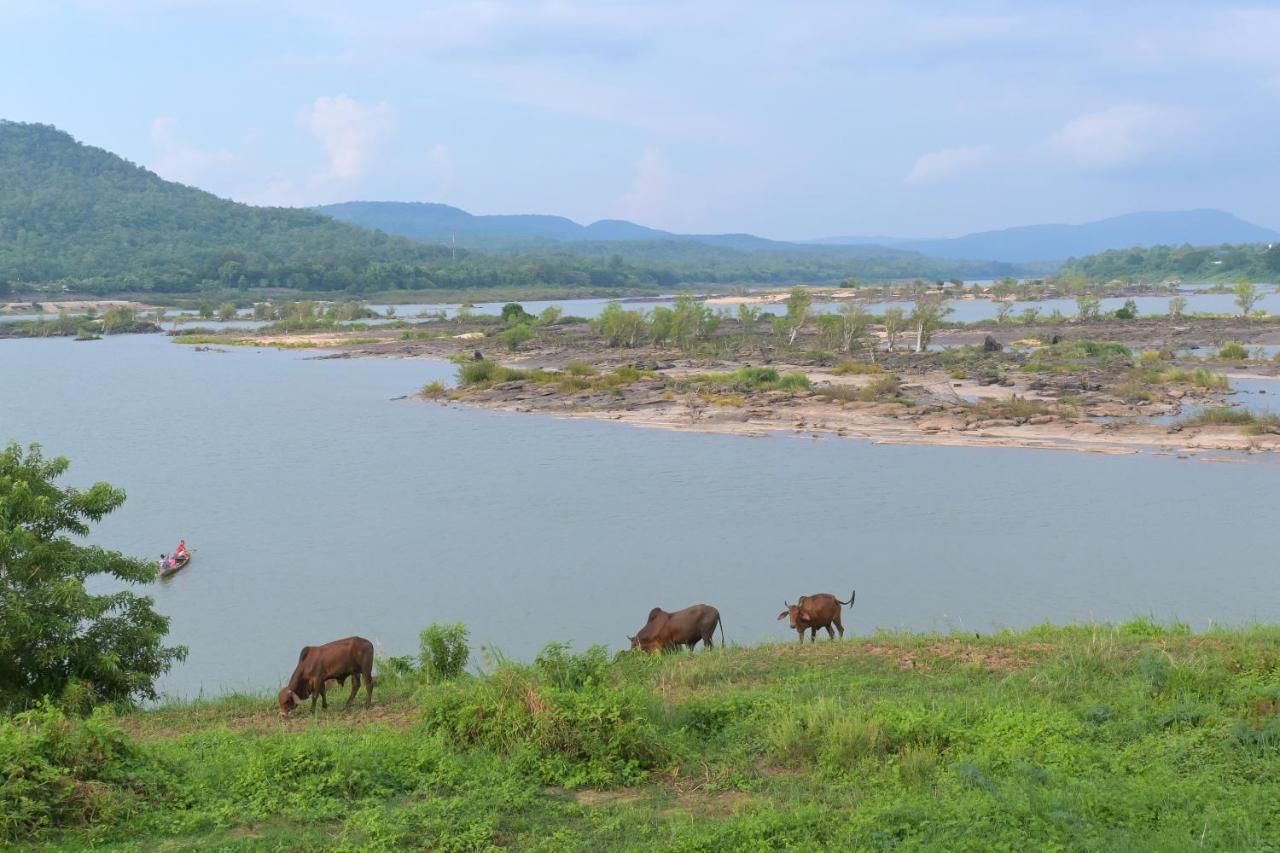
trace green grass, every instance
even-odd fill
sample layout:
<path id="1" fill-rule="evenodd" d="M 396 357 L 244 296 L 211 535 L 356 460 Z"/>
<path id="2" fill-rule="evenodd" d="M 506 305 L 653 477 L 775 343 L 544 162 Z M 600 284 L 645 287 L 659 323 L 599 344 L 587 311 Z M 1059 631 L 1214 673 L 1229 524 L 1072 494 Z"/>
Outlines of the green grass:
<path id="1" fill-rule="evenodd" d="M 762 367 L 743 367 L 731 372 L 710 372 L 693 374 L 683 377 L 673 384 L 683 390 L 699 388 L 743 393 L 779 390 L 788 391 L 809 390 L 812 384 L 805 374 L 796 372 L 781 374 L 774 368 Z"/>
<path id="2" fill-rule="evenodd" d="M 883 368 L 877 363 L 846 360 L 839 363 L 832 368 L 831 372 L 835 375 L 853 375 L 878 374 L 883 372 Z"/>
<path id="3" fill-rule="evenodd" d="M 1132 359 L 1131 351 L 1121 343 L 1095 341 L 1082 339 L 1062 342 L 1037 349 L 1020 369 L 1026 372 L 1065 373 L 1076 372 L 1091 366 L 1110 367 L 1129 364 Z"/>
<path id="4" fill-rule="evenodd" d="M 1256 435 L 1280 433 L 1280 414 L 1265 412 L 1254 412 L 1247 409 L 1226 406 L 1204 408 L 1187 417 L 1180 419 L 1177 424 L 1184 427 L 1215 426 L 1239 426 L 1244 428 L 1247 433 Z"/>
<path id="5" fill-rule="evenodd" d="M 1247 349 L 1240 342 L 1231 341 L 1224 344 L 1220 349 L 1216 357 L 1221 360 L 1240 361 L 1248 360 L 1249 355 Z"/>
<path id="6" fill-rule="evenodd" d="M 562 393 L 571 393 L 588 390 L 603 391 L 616 391 L 637 381 L 655 376 L 654 372 L 638 369 L 629 365 L 622 365 L 607 373 L 598 375 L 584 372 L 582 368 L 571 361 L 564 371 L 552 371 L 535 368 L 527 370 L 507 367 L 489 360 L 459 361 L 458 382 L 463 388 L 482 389 L 506 382 L 517 381 L 527 381 L 539 384 L 556 384 Z"/>
<path id="7" fill-rule="evenodd" d="M 1269 849 L 1280 830 L 1280 629 L 1268 627 L 1203 634 L 1140 620 L 1120 626 L 1047 627 L 983 637 L 880 634 L 841 642 L 793 643 L 652 657 L 550 646 L 533 665 L 499 662 L 484 675 L 434 683 L 410 668 L 382 669 L 373 709 L 296 715 L 282 724 L 269 697 L 240 696 L 73 722 L 50 709 L 0 722 L 0 840 L 70 848 L 208 849 L 351 848 L 594 850 L 940 849 L 955 850 L 1097 849 Z"/>

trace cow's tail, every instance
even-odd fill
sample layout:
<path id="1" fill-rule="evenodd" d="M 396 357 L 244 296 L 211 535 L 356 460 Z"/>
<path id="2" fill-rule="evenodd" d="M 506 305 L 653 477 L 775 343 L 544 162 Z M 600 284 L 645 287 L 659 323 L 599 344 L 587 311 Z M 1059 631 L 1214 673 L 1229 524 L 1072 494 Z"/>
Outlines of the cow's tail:
<path id="1" fill-rule="evenodd" d="M 856 590 L 852 590 L 850 598 L 848 601 L 841 601 L 837 599 L 837 602 L 842 605 L 852 605 L 856 597 Z"/>
<path id="2" fill-rule="evenodd" d="M 727 641 L 725 637 L 725 632 L 724 630 L 722 617 L 718 615 L 717 620 L 721 635 L 722 648 L 727 648 Z"/>

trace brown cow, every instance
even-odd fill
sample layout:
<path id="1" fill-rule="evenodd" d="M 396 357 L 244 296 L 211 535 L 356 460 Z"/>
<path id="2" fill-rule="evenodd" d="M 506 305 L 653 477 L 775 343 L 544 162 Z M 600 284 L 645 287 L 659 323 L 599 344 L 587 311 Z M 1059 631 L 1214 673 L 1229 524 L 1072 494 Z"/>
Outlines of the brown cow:
<path id="1" fill-rule="evenodd" d="M 855 590 L 847 602 L 840 601 L 833 595 L 825 593 L 800 597 L 795 605 L 784 604 L 788 608 L 778 615 L 778 620 L 790 617 L 790 626 L 798 632 L 802 644 L 805 631 L 809 629 L 811 643 L 816 641 L 816 631 L 820 628 L 825 628 L 831 639 L 835 640 L 835 633 L 831 627 L 834 623 L 842 639 L 844 631 L 841 619 L 841 605 L 852 605 L 856 595 Z"/>
<path id="2" fill-rule="evenodd" d="M 714 606 L 698 604 L 675 612 L 668 612 L 656 607 L 650 611 L 646 624 L 635 636 L 629 637 L 632 649 L 639 648 L 647 652 L 662 651 L 676 646 L 687 645 L 691 651 L 698 641 L 702 641 L 705 648 L 712 648 L 715 629 L 719 625 L 723 643 L 724 634 L 719 612 Z"/>
<path id="3" fill-rule="evenodd" d="M 320 698 L 323 708 L 327 708 L 325 685 L 328 680 L 336 679 L 341 686 L 349 675 L 353 682 L 351 693 L 344 707 L 348 708 L 357 695 L 363 675 L 366 688 L 366 707 L 370 707 L 373 682 L 372 670 L 374 654 L 373 644 L 366 639 L 354 636 L 317 646 L 306 646 L 301 650 L 297 665 L 286 686 L 278 694 L 279 714 L 284 717 L 310 696 L 311 712 L 315 713 L 316 697 Z"/>

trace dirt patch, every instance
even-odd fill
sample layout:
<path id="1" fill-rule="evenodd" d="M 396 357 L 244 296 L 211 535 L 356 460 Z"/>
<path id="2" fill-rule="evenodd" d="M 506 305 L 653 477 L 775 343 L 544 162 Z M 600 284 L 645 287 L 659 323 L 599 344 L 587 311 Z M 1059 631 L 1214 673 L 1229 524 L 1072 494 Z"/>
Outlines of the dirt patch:
<path id="1" fill-rule="evenodd" d="M 627 804 L 639 801 L 645 797 L 642 791 L 624 788 L 615 790 L 582 790 L 573 792 L 573 800 L 581 806 L 592 807 L 614 804 Z"/>
<path id="2" fill-rule="evenodd" d="M 814 659 L 873 657 L 891 660 L 901 669 L 928 669 L 942 661 L 979 666 L 987 670 L 1007 672 L 1018 671 L 1031 665 L 1044 655 L 1057 649 L 1051 644 L 1028 643 L 1011 646 L 971 644 L 960 641 L 940 641 L 921 647 L 908 647 L 875 643 L 846 643 L 834 642 L 809 644 L 805 647 L 781 645 L 772 650 L 771 654 L 776 657 L 789 656 Z"/>
<path id="3" fill-rule="evenodd" d="M 700 791 L 678 792 L 674 803 L 663 809 L 661 815 L 667 816 L 676 812 L 685 812 L 703 817 L 721 818 L 730 816 L 757 800 L 756 796 L 737 790 L 725 791 Z"/>

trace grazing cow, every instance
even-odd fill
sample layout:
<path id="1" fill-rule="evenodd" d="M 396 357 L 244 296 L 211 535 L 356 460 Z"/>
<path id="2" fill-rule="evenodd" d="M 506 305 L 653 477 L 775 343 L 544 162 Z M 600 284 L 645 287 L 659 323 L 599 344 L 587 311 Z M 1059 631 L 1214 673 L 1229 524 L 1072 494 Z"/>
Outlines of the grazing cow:
<path id="1" fill-rule="evenodd" d="M 278 694 L 279 714 L 284 717 L 310 696 L 311 712 L 315 713 L 316 697 L 320 698 L 323 707 L 327 709 L 325 685 L 329 679 L 336 679 L 341 686 L 349 675 L 353 681 L 351 693 L 344 707 L 348 708 L 356 697 L 363 676 L 366 688 L 366 707 L 370 707 L 373 682 L 372 670 L 374 654 L 373 643 L 361 637 L 350 637 L 317 646 L 306 646 L 301 650 L 297 665 L 286 686 Z"/>
<path id="2" fill-rule="evenodd" d="M 724 633 L 719 612 L 714 606 L 699 604 L 674 612 L 668 612 L 656 607 L 650 611 L 646 624 L 636 635 L 629 637 L 632 649 L 638 648 L 647 652 L 662 651 L 676 646 L 687 645 L 691 651 L 698 641 L 702 641 L 705 648 L 713 648 L 714 631 L 719 624 L 723 643 Z"/>
<path id="3" fill-rule="evenodd" d="M 825 628 L 831 639 L 835 640 L 835 633 L 831 627 L 834 623 L 842 639 L 844 631 L 841 619 L 841 605 L 852 605 L 856 595 L 855 590 L 847 602 L 840 601 L 833 595 L 825 593 L 800 597 L 795 605 L 785 604 L 787 609 L 778 615 L 778 620 L 790 617 L 790 626 L 799 633 L 799 642 L 803 642 L 805 630 L 809 630 L 811 643 L 816 640 L 816 631 L 820 628 Z"/>

